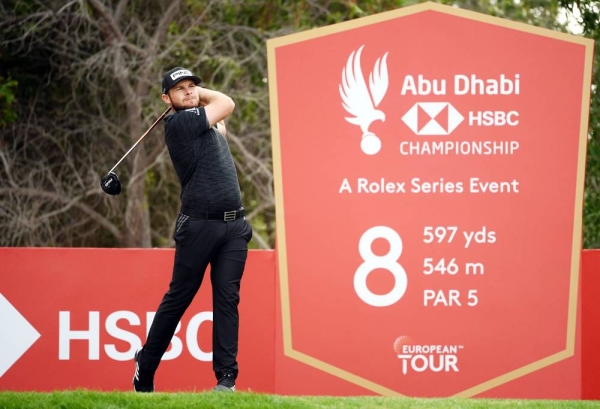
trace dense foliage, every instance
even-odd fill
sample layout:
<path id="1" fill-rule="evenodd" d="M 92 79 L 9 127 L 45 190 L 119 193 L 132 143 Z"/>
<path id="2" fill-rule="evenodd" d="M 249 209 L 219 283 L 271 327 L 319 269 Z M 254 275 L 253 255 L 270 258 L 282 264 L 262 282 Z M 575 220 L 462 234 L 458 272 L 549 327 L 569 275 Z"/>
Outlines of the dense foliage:
<path id="1" fill-rule="evenodd" d="M 590 114 L 588 147 L 586 173 L 584 215 L 584 248 L 600 248 L 600 102 L 598 85 L 600 85 L 600 0 L 561 0 L 561 5 L 568 9 L 575 17 L 581 26 L 584 36 L 595 39 L 595 50 L 592 92 Z"/>
<path id="2" fill-rule="evenodd" d="M 162 127 L 156 128 L 116 170 L 125 185 L 121 197 L 108 197 L 99 189 L 98 182 L 164 109 L 159 90 L 161 75 L 176 64 L 193 68 L 210 88 L 224 90 L 236 100 L 236 111 L 228 122 L 228 133 L 238 168 L 246 207 L 256 234 L 252 246 L 264 248 L 274 247 L 274 201 L 272 176 L 266 50 L 265 42 L 270 38 L 366 16 L 421 2 L 416 0 L 322 1 L 240 0 L 144 0 L 4 0 L 0 5 L 0 225 L 2 246 L 26 246 L 155 247 L 172 246 L 173 221 L 178 210 L 179 186 L 162 139 Z M 520 0 L 443 0 L 439 2 L 557 30 L 567 30 L 558 16 L 566 9 L 579 19 L 585 35 L 599 40 L 598 1 Z M 600 110 L 597 97 L 592 99 L 584 220 L 584 247 L 600 247 L 600 148 L 598 144 Z M 597 63 L 593 83 L 600 81 Z"/>

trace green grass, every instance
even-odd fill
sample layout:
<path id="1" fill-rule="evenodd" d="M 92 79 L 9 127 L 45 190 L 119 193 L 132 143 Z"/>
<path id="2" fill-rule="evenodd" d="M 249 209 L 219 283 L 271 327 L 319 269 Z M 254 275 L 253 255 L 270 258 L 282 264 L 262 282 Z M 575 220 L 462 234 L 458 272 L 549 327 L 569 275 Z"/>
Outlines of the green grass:
<path id="1" fill-rule="evenodd" d="M 73 391 L 41 393 L 29 392 L 0 392 L 0 409 L 48 408 L 83 409 L 158 408 L 163 409 L 186 408 L 204 409 L 213 408 L 281 408 L 285 409 L 324 408 L 356 409 L 375 408 L 496 408 L 600 408 L 600 401 L 566 401 L 532 400 L 468 399 L 445 398 L 441 399 L 427 399 L 384 397 L 331 397 L 285 396 L 238 392 L 234 394 L 204 392 L 200 393 L 172 393 L 138 394 L 131 392 L 103 392 L 79 390 Z"/>

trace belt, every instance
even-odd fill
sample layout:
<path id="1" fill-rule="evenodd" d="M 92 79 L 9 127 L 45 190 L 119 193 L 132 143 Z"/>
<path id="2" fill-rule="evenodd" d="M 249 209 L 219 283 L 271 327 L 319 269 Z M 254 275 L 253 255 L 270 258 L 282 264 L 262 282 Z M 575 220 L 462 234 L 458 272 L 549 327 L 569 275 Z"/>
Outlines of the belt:
<path id="1" fill-rule="evenodd" d="M 201 220 L 211 220 L 230 221 L 234 221 L 244 217 L 245 213 L 243 207 L 237 210 L 222 212 L 212 212 L 193 210 L 195 209 L 182 208 L 181 213 L 185 215 L 189 216 L 194 219 Z"/>

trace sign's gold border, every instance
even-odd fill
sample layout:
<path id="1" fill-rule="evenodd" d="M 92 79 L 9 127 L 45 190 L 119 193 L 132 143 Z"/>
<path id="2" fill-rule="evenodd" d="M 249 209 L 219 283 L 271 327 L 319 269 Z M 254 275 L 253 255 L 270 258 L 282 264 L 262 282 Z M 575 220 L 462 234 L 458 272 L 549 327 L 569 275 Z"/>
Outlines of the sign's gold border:
<path id="1" fill-rule="evenodd" d="M 342 32 L 425 11 L 434 11 L 559 40 L 582 45 L 585 49 L 585 59 L 582 95 L 577 174 L 574 212 L 569 297 L 565 349 L 554 354 L 460 392 L 453 396 L 460 397 L 471 397 L 568 358 L 574 355 L 575 347 L 582 238 L 581 237 L 586 156 L 594 43 L 591 39 L 567 34 L 435 3 L 428 2 L 346 22 L 267 40 L 268 75 L 271 121 L 277 240 L 276 244 L 277 264 L 279 275 L 284 355 L 371 391 L 386 396 L 405 396 L 397 392 L 296 350 L 293 348 L 286 241 L 283 180 L 280 137 L 276 63 L 276 48 L 328 35 Z"/>

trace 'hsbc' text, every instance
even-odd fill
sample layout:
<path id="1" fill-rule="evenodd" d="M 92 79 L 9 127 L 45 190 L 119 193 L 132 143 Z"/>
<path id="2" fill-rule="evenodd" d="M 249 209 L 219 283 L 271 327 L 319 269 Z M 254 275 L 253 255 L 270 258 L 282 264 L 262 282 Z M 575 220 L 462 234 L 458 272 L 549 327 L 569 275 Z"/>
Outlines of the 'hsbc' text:
<path id="1" fill-rule="evenodd" d="M 71 342 L 88 342 L 88 360 L 100 360 L 100 340 L 101 336 L 99 311 L 89 311 L 87 328 L 71 329 L 71 311 L 59 311 L 59 360 L 70 360 Z M 107 316 L 104 323 L 105 330 L 114 339 L 120 341 L 119 346 L 124 342 L 129 345 L 128 350 L 120 351 L 115 344 L 109 343 L 104 344 L 104 351 L 109 358 L 118 361 L 132 360 L 136 349 L 142 346 L 142 340 L 137 335 L 118 326 L 118 322 L 122 320 L 127 321 L 129 326 L 141 326 L 141 321 L 137 314 L 130 311 L 115 311 Z M 196 314 L 189 320 L 185 333 L 185 341 L 188 350 L 193 357 L 200 361 L 212 361 L 212 351 L 203 351 L 199 344 L 198 333 L 201 325 L 209 320 L 212 324 L 213 315 L 211 311 L 205 311 Z M 170 349 L 163 356 L 162 360 L 170 360 L 179 357 L 183 350 L 183 340 L 177 335 L 182 327 L 180 322 L 171 341 Z M 154 312 L 146 312 L 146 335 L 149 330 L 155 314 Z"/>

